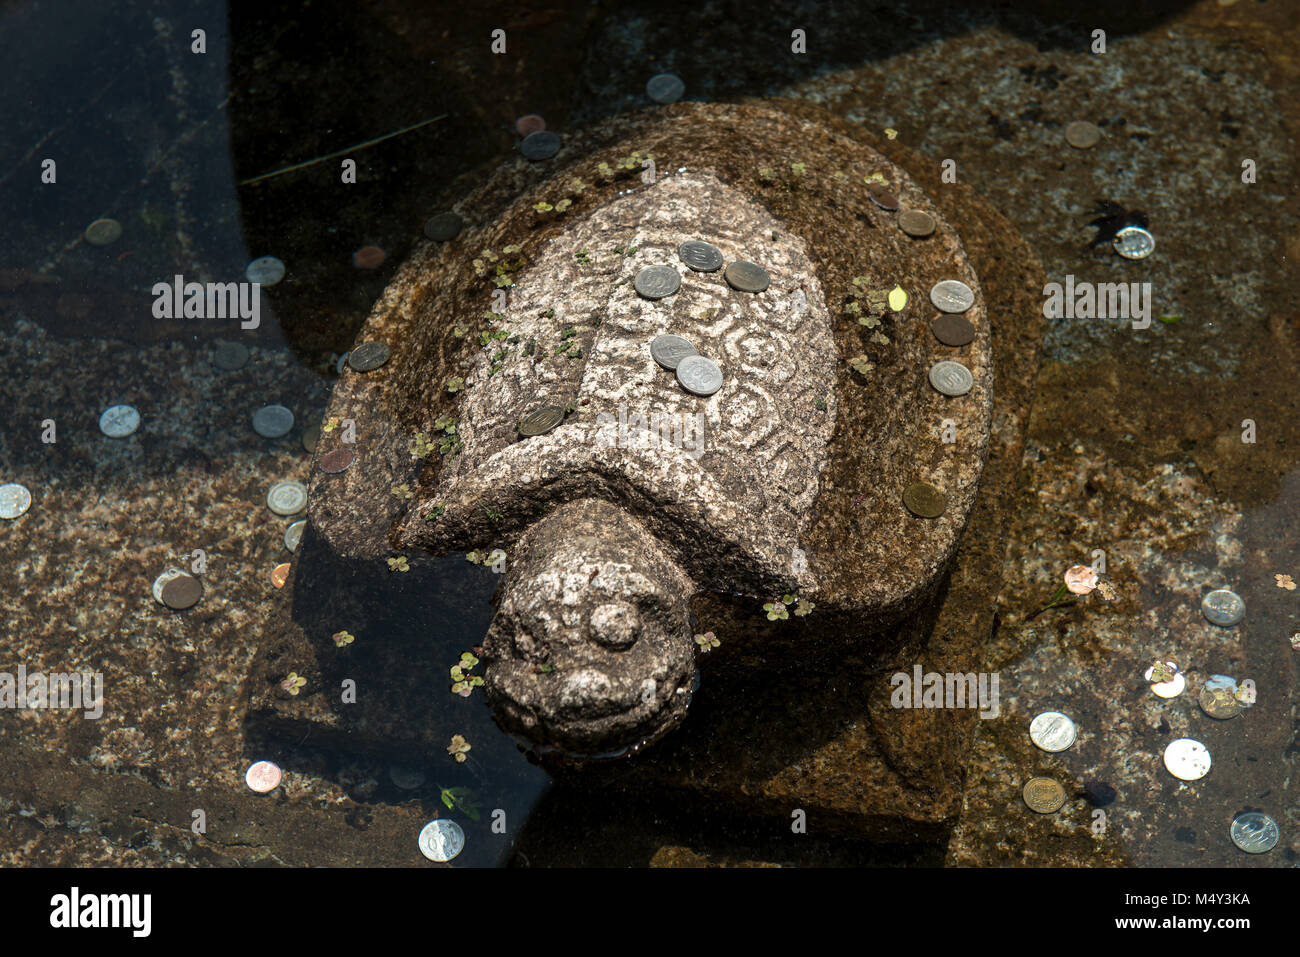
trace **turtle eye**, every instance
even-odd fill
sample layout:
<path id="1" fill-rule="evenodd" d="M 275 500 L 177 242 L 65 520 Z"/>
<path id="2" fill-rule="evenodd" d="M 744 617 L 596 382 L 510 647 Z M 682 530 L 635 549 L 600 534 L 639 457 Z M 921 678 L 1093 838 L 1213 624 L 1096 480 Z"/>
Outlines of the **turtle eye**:
<path id="1" fill-rule="evenodd" d="M 636 607 L 626 602 L 616 601 L 597 606 L 589 615 L 589 625 L 592 638 L 604 646 L 617 650 L 623 650 L 632 646 L 639 636 L 641 628 L 640 618 Z"/>

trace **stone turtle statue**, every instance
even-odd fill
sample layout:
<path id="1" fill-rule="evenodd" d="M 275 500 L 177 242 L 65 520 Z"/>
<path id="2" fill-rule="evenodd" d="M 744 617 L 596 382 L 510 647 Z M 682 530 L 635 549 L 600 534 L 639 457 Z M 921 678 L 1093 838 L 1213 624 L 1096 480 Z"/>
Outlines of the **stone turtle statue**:
<path id="1" fill-rule="evenodd" d="M 684 718 L 696 679 L 694 631 L 710 629 L 743 642 L 743 627 L 693 621 L 692 599 L 707 591 L 764 604 L 790 593 L 844 641 L 866 641 L 931 596 L 956 548 L 975 496 L 988 440 L 992 381 L 989 319 L 977 280 L 953 228 L 904 171 L 861 142 L 778 109 L 682 103 L 650 114 L 616 119 L 574 138 L 547 164 L 509 163 L 455 205 L 469 225 L 451 240 L 423 244 L 396 276 L 357 340 L 387 342 L 393 356 L 377 370 L 344 373 L 326 415 L 357 421 L 358 463 L 341 475 L 314 474 L 310 517 L 328 545 L 347 555 L 377 557 L 389 549 L 504 549 L 506 566 L 498 610 L 484 642 L 486 693 L 501 726 L 540 747 L 589 756 L 626 753 L 662 736 Z M 957 279 L 972 291 L 970 343 L 945 347 L 931 331 L 930 288 Z M 722 371 L 721 388 L 687 390 L 650 348 L 663 335 L 680 336 Z M 941 359 L 958 360 L 972 373 L 968 392 L 950 397 L 930 385 L 929 370 Z M 904 491 L 920 482 L 939 492 L 941 513 L 922 518 L 904 505 Z M 700 260 L 688 265 L 678 250 L 687 241 L 709 242 L 721 255 L 722 266 Z M 442 452 L 425 463 L 405 453 L 418 433 L 436 433 Z M 669 267 L 679 278 L 645 296 L 637 278 L 649 267 Z M 913 237 L 898 227 L 899 209 L 929 216 L 934 232 Z M 758 264 L 769 282 L 736 281 L 735 262 Z M 406 510 L 390 489 L 406 481 L 416 486 Z"/>

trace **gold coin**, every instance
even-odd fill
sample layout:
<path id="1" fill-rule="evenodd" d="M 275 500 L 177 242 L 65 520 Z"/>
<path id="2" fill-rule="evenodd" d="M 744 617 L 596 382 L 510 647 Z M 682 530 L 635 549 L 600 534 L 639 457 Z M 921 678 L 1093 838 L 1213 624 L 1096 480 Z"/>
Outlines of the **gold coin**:
<path id="1" fill-rule="evenodd" d="M 1211 717 L 1220 720 L 1225 720 L 1237 716 L 1240 712 L 1240 708 L 1233 695 L 1224 689 L 1203 687 L 1198 697 L 1198 702 L 1203 711 Z"/>
<path id="2" fill-rule="evenodd" d="M 1035 777 L 1028 781 L 1023 790 L 1023 798 L 1028 807 L 1038 813 L 1053 813 L 1057 811 L 1064 805 L 1066 797 L 1065 791 L 1061 784 L 1052 779 L 1044 777 Z"/>
<path id="3" fill-rule="evenodd" d="M 935 518 L 943 514 L 946 507 L 946 497 L 937 489 L 925 483 L 915 483 L 904 490 L 903 501 L 906 508 L 916 516 L 924 518 Z"/>

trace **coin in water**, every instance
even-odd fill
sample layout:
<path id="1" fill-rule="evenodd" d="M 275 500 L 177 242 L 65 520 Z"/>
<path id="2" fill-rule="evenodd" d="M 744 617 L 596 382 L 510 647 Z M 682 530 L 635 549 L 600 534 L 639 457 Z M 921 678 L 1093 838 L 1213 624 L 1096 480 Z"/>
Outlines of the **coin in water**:
<path id="1" fill-rule="evenodd" d="M 1066 142 L 1073 147 L 1080 149 L 1089 149 L 1096 145 L 1102 135 L 1099 126 L 1087 121 L 1073 121 L 1066 126 L 1065 131 Z"/>
<path id="2" fill-rule="evenodd" d="M 1273 849 L 1279 841 L 1280 832 L 1276 821 L 1268 814 L 1253 811 L 1239 814 L 1231 824 L 1230 835 L 1233 842 L 1238 848 L 1248 853 L 1256 854 L 1265 853 Z"/>
<path id="3" fill-rule="evenodd" d="M 186 574 L 181 569 L 171 568 L 165 571 L 156 578 L 151 588 L 152 595 L 158 603 L 165 604 L 163 597 L 163 590 L 169 582 L 177 578 Z"/>
<path id="4" fill-rule="evenodd" d="M 959 280 L 942 280 L 934 285 L 930 291 L 930 298 L 934 306 L 944 313 L 961 313 L 970 308 L 974 302 L 974 294 L 969 286 Z"/>
<path id="5" fill-rule="evenodd" d="M 770 284 L 770 278 L 767 272 L 760 266 L 749 261 L 738 260 L 729 264 L 724 273 L 725 280 L 734 289 L 747 292 L 759 293 L 767 289 Z"/>
<path id="6" fill-rule="evenodd" d="M 887 211 L 895 211 L 899 209 L 899 202 L 896 196 L 884 187 L 879 185 L 873 185 L 868 187 L 868 195 L 872 202 L 879 207 Z"/>
<path id="7" fill-rule="evenodd" d="M 542 405 L 530 411 L 521 421 L 518 427 L 518 431 L 521 436 L 528 437 L 536 436 L 549 432 L 559 425 L 563 420 L 565 413 L 564 408 L 553 405 Z"/>
<path id="8" fill-rule="evenodd" d="M 319 466 L 322 472 L 333 474 L 339 473 L 347 469 L 354 462 L 355 454 L 351 449 L 336 449 L 327 453 L 320 459 Z"/>
<path id="9" fill-rule="evenodd" d="M 681 276 L 674 267 L 665 265 L 644 266 L 637 274 L 634 281 L 634 288 L 643 297 L 654 300 L 664 298 L 677 292 L 681 283 Z"/>
<path id="10" fill-rule="evenodd" d="M 915 483 L 907 487 L 903 493 L 903 501 L 907 509 L 914 515 L 924 518 L 934 518 L 940 516 L 946 508 L 946 496 L 936 488 L 926 483 Z"/>
<path id="11" fill-rule="evenodd" d="M 385 342 L 371 341 L 357 346 L 348 353 L 348 365 L 356 371 L 361 372 L 368 372 L 380 367 L 388 360 L 391 354 L 390 348 Z"/>
<path id="12" fill-rule="evenodd" d="M 535 114 L 529 114 L 517 118 L 515 125 L 517 134 L 522 137 L 526 137 L 533 133 L 542 131 L 546 129 L 546 123 L 542 116 Z"/>
<path id="13" fill-rule="evenodd" d="M 1205 745 L 1195 739 L 1181 738 L 1173 741 L 1166 747 L 1163 757 L 1164 763 L 1168 771 L 1177 778 L 1188 781 L 1197 780 L 1205 776 L 1211 768 L 1211 756 Z"/>
<path id="14" fill-rule="evenodd" d="M 1226 720 L 1237 716 L 1241 709 L 1232 693 L 1223 689 L 1206 686 L 1202 688 L 1198 698 L 1198 703 L 1203 711 L 1209 716 L 1218 720 Z"/>
<path id="15" fill-rule="evenodd" d="M 294 422 L 294 416 L 291 410 L 281 405 L 275 404 L 262 407 L 252 417 L 252 427 L 256 433 L 267 438 L 278 438 L 284 436 L 292 429 Z"/>
<path id="16" fill-rule="evenodd" d="M 929 374 L 929 381 L 936 390 L 950 397 L 954 397 L 967 394 L 973 386 L 973 378 L 971 372 L 961 363 L 951 360 L 942 360 L 931 367 Z"/>
<path id="17" fill-rule="evenodd" d="M 444 212 L 433 216 L 425 222 L 423 229 L 424 235 L 432 241 L 444 242 L 455 238 L 460 232 L 464 224 L 462 218 L 454 212 Z"/>
<path id="18" fill-rule="evenodd" d="M 246 267 L 245 274 L 247 280 L 265 286 L 275 285 L 282 280 L 286 272 L 284 263 L 276 257 L 266 256 L 252 260 Z"/>
<path id="19" fill-rule="evenodd" d="M 1060 783 L 1050 778 L 1042 777 L 1035 777 L 1028 781 L 1023 790 L 1023 798 L 1026 804 L 1034 811 L 1038 813 L 1053 813 L 1059 810 L 1064 805 L 1066 798 L 1066 792 Z"/>
<path id="20" fill-rule="evenodd" d="M 386 259 L 386 252 L 380 247 L 376 245 L 369 245 L 356 250 L 352 255 L 353 266 L 364 269 L 378 269 Z"/>
<path id="21" fill-rule="evenodd" d="M 975 335 L 974 327 L 965 317 L 957 314 L 945 313 L 935 318 L 931 324 L 931 331 L 940 342 L 946 345 L 954 347 L 960 347 L 970 343 Z"/>
<path id="22" fill-rule="evenodd" d="M 298 520 L 289 525 L 284 534 L 284 545 L 289 551 L 294 552 L 300 543 L 307 524 L 306 520 Z"/>
<path id="23" fill-rule="evenodd" d="M 194 576 L 183 573 L 172 578 L 164 584 L 161 590 L 162 603 L 174 610 L 182 610 L 190 608 L 199 601 L 203 594 L 203 589 L 200 581 Z"/>
<path id="24" fill-rule="evenodd" d="M 1135 226 L 1129 226 L 1121 229 L 1117 232 L 1113 241 L 1113 248 L 1123 258 L 1135 260 L 1147 258 L 1155 249 L 1155 241 L 1153 235 L 1145 229 Z"/>
<path id="25" fill-rule="evenodd" d="M 898 218 L 898 224 L 904 233 L 913 238 L 924 238 L 933 234 L 936 228 L 936 223 L 932 216 L 920 210 L 905 210 Z"/>
<path id="26" fill-rule="evenodd" d="M 122 234 L 123 229 L 119 222 L 109 217 L 92 222 L 85 230 L 85 237 L 88 242 L 94 245 L 103 246 L 115 242 Z"/>
<path id="27" fill-rule="evenodd" d="M 250 766 L 246 772 L 245 779 L 247 786 L 256 793 L 267 793 L 279 786 L 282 778 L 282 772 L 278 765 L 264 760 L 256 762 Z"/>
<path id="28" fill-rule="evenodd" d="M 541 130 L 530 134 L 523 139 L 520 145 L 521 153 L 531 161 L 538 161 L 551 158 L 557 153 L 561 145 L 561 138 L 552 131 Z"/>
<path id="29" fill-rule="evenodd" d="M 225 371 L 234 371 L 240 369 L 248 362 L 250 355 L 249 348 L 241 343 L 221 341 L 217 345 L 213 354 L 213 364 Z"/>
<path id="30" fill-rule="evenodd" d="M 389 777 L 396 786 L 404 790 L 417 790 L 425 783 L 425 775 L 419 770 L 392 765 L 389 769 Z"/>
<path id="31" fill-rule="evenodd" d="M 314 453 L 321 433 L 321 425 L 315 425 L 304 431 L 301 440 L 304 449 L 309 453 Z"/>
<path id="32" fill-rule="evenodd" d="M 679 384 L 689 392 L 704 397 L 714 395 L 723 385 L 723 375 L 719 366 L 712 360 L 702 356 L 695 355 L 685 357 L 679 361 L 675 371 Z"/>
<path id="33" fill-rule="evenodd" d="M 140 424 L 141 419 L 137 410 L 129 405 L 121 404 L 110 407 L 103 412 L 99 420 L 99 426 L 102 432 L 106 435 L 117 438 L 129 436 L 136 431 Z"/>
<path id="34" fill-rule="evenodd" d="M 680 336 L 666 334 L 655 337 L 650 346 L 652 356 L 657 363 L 665 369 L 672 371 L 676 369 L 681 360 L 692 355 L 696 355 L 697 351 L 691 342 Z"/>
<path id="35" fill-rule="evenodd" d="M 307 488 L 298 481 L 280 481 L 272 486 L 267 495 L 267 506 L 273 513 L 286 516 L 296 514 L 305 508 L 307 501 Z"/>
<path id="36" fill-rule="evenodd" d="M 1167 699 L 1177 697 L 1185 690 L 1186 682 L 1184 675 L 1177 670 L 1177 666 L 1170 662 L 1165 662 L 1164 665 L 1173 667 L 1165 669 L 1172 673 L 1172 677 L 1166 680 L 1158 681 L 1151 680 L 1155 677 L 1155 667 L 1149 667 L 1144 674 L 1145 680 L 1153 682 L 1149 685 L 1151 691 L 1158 696 Z"/>
<path id="37" fill-rule="evenodd" d="M 278 589 L 283 587 L 287 582 L 292 565 L 289 563 L 283 563 L 278 565 L 272 570 L 271 577 L 271 581 L 274 587 Z"/>
<path id="38" fill-rule="evenodd" d="M 1066 750 L 1074 744 L 1077 738 L 1077 729 L 1073 721 L 1061 712 L 1048 711 L 1038 714 L 1031 722 L 1029 732 L 1032 742 L 1042 750 L 1055 753 Z"/>
<path id="39" fill-rule="evenodd" d="M 1233 591 L 1226 589 L 1216 589 L 1206 594 L 1202 601 L 1202 610 L 1204 615 L 1211 623 L 1223 627 L 1231 627 L 1239 623 L 1244 616 L 1245 607 L 1242 599 Z"/>
<path id="40" fill-rule="evenodd" d="M 29 490 L 23 485 L 16 483 L 11 483 L 0 486 L 0 518 L 7 519 L 14 519 L 25 513 L 30 507 L 32 500 Z"/>
<path id="41" fill-rule="evenodd" d="M 465 843 L 465 835 L 460 826 L 450 819 L 436 819 L 426 824 L 418 836 L 418 845 L 421 852 L 427 859 L 437 862 L 448 862 L 461 853 Z"/>
<path id="42" fill-rule="evenodd" d="M 646 95 L 658 104 L 668 104 L 679 100 L 684 93 L 684 82 L 674 74 L 664 73 L 652 77 L 646 83 Z"/>
<path id="43" fill-rule="evenodd" d="M 689 240 L 680 244 L 678 248 L 678 256 L 691 270 L 703 272 L 711 272 L 721 268 L 723 261 L 722 253 L 717 247 L 710 243 L 698 240 Z"/>

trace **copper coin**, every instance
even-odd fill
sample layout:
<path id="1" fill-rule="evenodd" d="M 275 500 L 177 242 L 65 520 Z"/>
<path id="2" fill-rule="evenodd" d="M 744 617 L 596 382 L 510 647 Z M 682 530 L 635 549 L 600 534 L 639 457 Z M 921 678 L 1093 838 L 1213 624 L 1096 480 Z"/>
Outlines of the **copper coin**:
<path id="1" fill-rule="evenodd" d="M 1044 777 L 1036 777 L 1029 780 L 1024 787 L 1022 794 L 1025 803 L 1034 811 L 1038 813 L 1053 813 L 1059 810 L 1064 805 L 1066 798 L 1065 790 L 1060 783 L 1052 779 Z"/>
<path id="2" fill-rule="evenodd" d="M 267 793 L 279 786 L 282 778 L 282 771 L 275 763 L 263 760 L 255 763 L 248 768 L 245 778 L 247 786 L 256 793 Z"/>
<path id="3" fill-rule="evenodd" d="M 544 118 L 536 114 L 530 114 L 519 117 L 516 121 L 515 126 L 517 134 L 521 137 L 525 137 L 535 132 L 539 132 L 546 129 L 546 124 Z"/>
<path id="4" fill-rule="evenodd" d="M 908 235 L 914 238 L 924 238 L 933 234 L 936 228 L 936 223 L 933 217 L 922 211 L 913 209 L 902 212 L 899 216 L 897 221 L 900 228 Z"/>
<path id="5" fill-rule="evenodd" d="M 894 211 L 898 210 L 900 205 L 897 196 L 882 186 L 878 185 L 873 185 L 868 187 L 868 195 L 872 202 L 879 207 L 887 211 Z"/>
<path id="6" fill-rule="evenodd" d="M 353 266 L 364 269 L 375 269 L 380 267 L 386 259 L 386 252 L 380 247 L 376 245 L 369 245 L 356 250 L 352 255 Z"/>
<path id="7" fill-rule="evenodd" d="M 190 608 L 197 603 L 202 596 L 203 590 L 201 583 L 198 579 L 190 575 L 182 574 L 171 579 L 162 587 L 162 602 L 168 607 L 175 610 L 182 610 Z"/>
<path id="8" fill-rule="evenodd" d="M 275 567 L 271 574 L 271 580 L 274 587 L 281 588 L 284 586 L 288 579 L 291 567 L 291 563 L 284 563 Z"/>
<path id="9" fill-rule="evenodd" d="M 973 340 L 975 333 L 973 325 L 961 315 L 955 314 L 944 314 L 935 318 L 931 324 L 931 330 L 937 339 L 942 343 L 949 346 L 958 347 L 968 344 Z"/>
<path id="10" fill-rule="evenodd" d="M 916 483 L 907 487 L 903 494 L 903 501 L 908 510 L 918 517 L 927 518 L 935 518 L 941 515 L 946 509 L 946 498 L 943 493 L 931 485 L 924 483 Z"/>
<path id="11" fill-rule="evenodd" d="M 320 459 L 319 466 L 321 471 L 332 474 L 344 471 L 352 464 L 355 458 L 355 453 L 349 449 L 336 449 L 327 453 Z"/>

